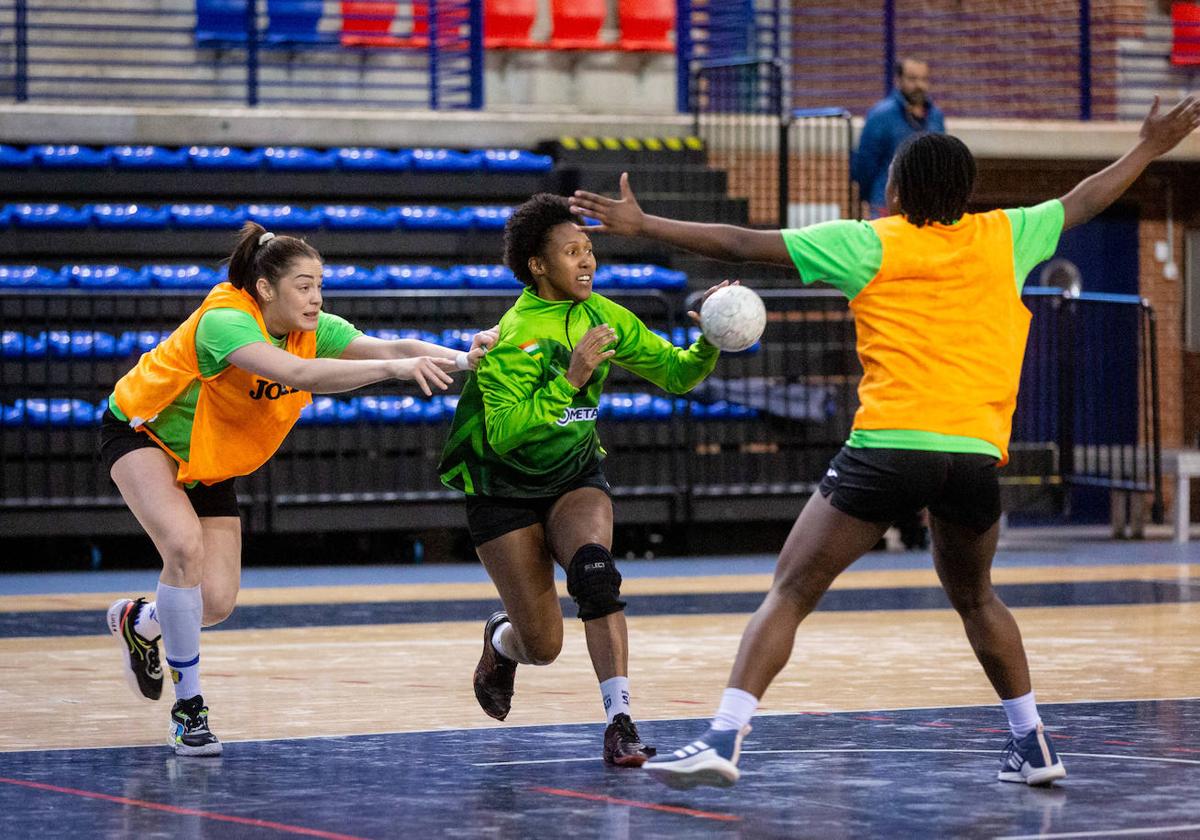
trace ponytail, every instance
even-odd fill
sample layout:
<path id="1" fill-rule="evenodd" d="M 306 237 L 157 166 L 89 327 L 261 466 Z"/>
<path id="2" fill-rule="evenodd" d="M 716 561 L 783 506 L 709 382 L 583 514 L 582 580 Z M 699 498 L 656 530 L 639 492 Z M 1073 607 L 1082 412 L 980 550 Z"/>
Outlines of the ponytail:
<path id="1" fill-rule="evenodd" d="M 258 277 L 265 277 L 272 285 L 276 285 L 294 261 L 305 258 L 321 260 L 320 254 L 304 240 L 290 236 L 276 236 L 254 221 L 248 221 L 241 229 L 238 242 L 228 261 L 228 280 L 236 288 L 246 290 L 258 300 L 256 285 Z"/>

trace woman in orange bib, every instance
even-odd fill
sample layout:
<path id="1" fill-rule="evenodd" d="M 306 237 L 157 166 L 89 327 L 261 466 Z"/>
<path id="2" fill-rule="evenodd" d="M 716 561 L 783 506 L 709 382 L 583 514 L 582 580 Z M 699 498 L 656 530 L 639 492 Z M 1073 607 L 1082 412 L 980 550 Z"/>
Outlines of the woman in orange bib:
<path id="1" fill-rule="evenodd" d="M 416 340 L 385 341 L 366 336 L 342 318 L 322 311 L 322 257 L 302 239 L 273 234 L 248 222 L 229 261 L 228 280 L 215 286 L 192 315 L 115 384 L 100 432 L 100 454 L 124 500 L 161 555 L 163 568 L 154 601 L 121 599 L 107 613 L 108 627 L 126 654 L 125 675 L 136 695 L 154 701 L 161 695 L 163 679 L 157 640 L 161 636 L 176 693 L 169 742 L 179 755 L 218 755 L 222 745 L 209 729 L 199 681 L 199 630 L 223 621 L 234 609 L 240 581 L 241 529 L 234 479 L 254 472 L 273 455 L 315 393 L 336 393 L 391 379 L 415 380 L 427 396 L 451 383 L 450 371 L 473 368 L 495 338 L 491 330 L 477 334 L 468 353 Z"/>
<path id="2" fill-rule="evenodd" d="M 891 216 L 869 222 L 833 221 L 797 230 L 766 231 L 657 218 L 642 213 L 623 174 L 620 200 L 577 191 L 572 210 L 601 220 L 602 227 L 588 229 L 652 238 L 722 260 L 765 262 L 796 268 L 804 284 L 822 279 L 846 294 L 855 317 L 858 353 L 864 372 L 858 391 L 860 404 L 850 437 L 798 518 L 781 551 L 772 587 L 745 632 L 720 706 L 710 728 L 697 741 L 648 761 L 644 767 L 669 786 L 732 785 L 737 779 L 741 742 L 760 698 L 791 655 L 799 624 L 814 608 L 836 577 L 878 541 L 890 522 L 925 507 L 930 509 L 934 566 L 983 669 L 1002 702 L 1011 728 L 998 779 L 1032 785 L 1048 784 L 1066 775 L 1038 715 L 1021 635 L 1014 618 L 992 588 L 990 572 L 998 538 L 999 490 L 995 467 L 1005 464 L 1030 316 L 1019 295 L 1031 268 L 1054 253 L 1061 231 L 1088 221 L 1118 198 L 1154 159 L 1170 150 L 1200 125 L 1200 102 L 1190 96 L 1162 115 L 1155 100 L 1136 145 L 1115 163 L 1080 183 L 1066 195 L 1033 207 L 967 214 L 975 177 L 975 161 L 964 143 L 948 135 L 915 135 L 895 153 L 886 189 Z"/>

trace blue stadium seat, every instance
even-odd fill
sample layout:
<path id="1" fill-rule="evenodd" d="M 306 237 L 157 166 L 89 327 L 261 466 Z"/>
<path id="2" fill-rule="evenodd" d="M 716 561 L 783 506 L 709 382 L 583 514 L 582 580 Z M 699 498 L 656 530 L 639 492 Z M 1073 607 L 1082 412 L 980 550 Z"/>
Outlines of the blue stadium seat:
<path id="1" fill-rule="evenodd" d="M 36 427 L 50 426 L 55 427 L 82 426 L 91 426 L 95 424 L 94 406 L 86 400 L 61 398 L 30 398 L 15 401 L 23 407 L 23 425 Z M 6 405 L 5 425 L 9 425 L 8 413 Z M 13 425 L 22 425 L 19 421 Z"/>
<path id="2" fill-rule="evenodd" d="M 218 48 L 232 45 L 245 44 L 247 39 L 246 26 L 247 0 L 196 0 L 196 23 L 195 36 L 197 47 Z"/>
<path id="3" fill-rule="evenodd" d="M 253 204 L 246 207 L 246 213 L 249 218 L 272 231 L 278 228 L 284 231 L 305 230 L 312 230 L 320 228 L 324 220 L 324 211 L 320 208 L 305 209 L 294 205 L 278 204 Z"/>
<path id="4" fill-rule="evenodd" d="M 286 46 L 309 45 L 320 43 L 323 39 L 317 29 L 323 12 L 324 0 L 267 0 L 268 25 L 264 38 L 267 45 Z"/>
<path id="5" fill-rule="evenodd" d="M 456 267 L 452 270 L 460 278 L 459 285 L 476 289 L 520 289 L 524 286 L 513 274 L 507 266 L 499 265 L 465 265 Z"/>
<path id="6" fill-rule="evenodd" d="M 275 170 L 302 171 L 327 171 L 333 169 L 337 161 L 336 151 L 320 151 L 310 148 L 294 146 L 272 146 L 264 149 L 264 157 L 268 168 Z"/>
<path id="7" fill-rule="evenodd" d="M 92 204 L 93 217 L 98 227 L 105 229 L 167 229 L 170 219 L 170 208 L 165 206 L 158 207 L 139 204 Z"/>
<path id="8" fill-rule="evenodd" d="M 607 267 L 618 288 L 633 289 L 661 289 L 674 290 L 685 289 L 687 284 L 687 275 L 683 272 L 675 271 L 652 265 L 612 265 Z"/>
<path id="9" fill-rule="evenodd" d="M 172 223 L 177 227 L 200 229 L 240 229 L 247 219 L 246 209 L 242 207 L 230 208 L 218 205 L 206 204 L 172 204 L 169 209 Z"/>
<path id="10" fill-rule="evenodd" d="M 34 155 L 31 149 L 21 149 L 8 145 L 0 144 L 0 168 L 27 168 L 31 166 L 34 160 Z"/>
<path id="11" fill-rule="evenodd" d="M 323 284 L 325 289 L 365 289 L 386 288 L 385 282 L 378 278 L 374 271 L 354 265 L 332 265 L 326 264 L 323 269 Z"/>
<path id="12" fill-rule="evenodd" d="M 74 358 L 114 358 L 117 354 L 117 345 L 116 338 L 109 333 L 98 331 L 71 331 L 69 335 L 69 355 Z"/>
<path id="13" fill-rule="evenodd" d="M 125 145 L 109 147 L 108 151 L 118 168 L 143 169 L 174 169 L 185 168 L 188 164 L 188 152 L 184 149 L 169 149 L 152 145 L 142 145 L 136 146 Z"/>
<path id="14" fill-rule="evenodd" d="M 438 230 L 443 231 L 466 230 L 471 227 L 471 219 L 453 210 L 441 207 L 429 206 L 404 206 L 396 208 L 390 208 L 397 211 L 401 228 L 416 230 Z"/>
<path id="15" fill-rule="evenodd" d="M 62 276 L 60 272 L 45 267 L 29 265 L 0 266 L 0 288 L 59 288 L 69 285 L 69 279 Z"/>
<path id="16" fill-rule="evenodd" d="M 147 265 L 141 271 L 150 285 L 157 288 L 173 290 L 202 289 L 206 290 L 217 284 L 216 273 L 213 269 L 206 266 L 190 264 L 178 265 Z"/>
<path id="17" fill-rule="evenodd" d="M 411 168 L 413 156 L 412 152 L 408 150 L 391 151 L 383 149 L 364 147 L 344 147 L 335 149 L 338 164 L 344 169 L 362 171 L 404 171 Z"/>
<path id="18" fill-rule="evenodd" d="M 339 399 L 323 396 L 314 396 L 313 402 L 302 410 L 299 423 L 309 425 L 344 425 L 354 423 L 359 417 L 359 398 Z"/>
<path id="19" fill-rule="evenodd" d="M 474 227 L 484 230 L 502 230 L 515 209 L 510 206 L 496 206 L 479 206 L 463 208 L 463 212 L 469 214 Z"/>
<path id="20" fill-rule="evenodd" d="M 140 271 L 117 265 L 68 265 L 61 269 L 62 274 L 70 279 L 71 285 L 81 288 L 100 289 L 141 289 L 150 287 L 150 279 Z"/>
<path id="21" fill-rule="evenodd" d="M 355 205 L 326 205 L 323 209 L 327 228 L 337 230 L 394 230 L 399 226 L 398 213 L 395 208 L 380 209 L 372 207 Z"/>
<path id="22" fill-rule="evenodd" d="M 412 167 L 414 171 L 429 172 L 478 172 L 483 170 L 483 153 L 478 151 L 462 152 L 446 149 L 425 149 L 413 149 Z"/>
<path id="23" fill-rule="evenodd" d="M 25 357 L 25 347 L 26 337 L 24 333 L 12 330 L 5 330 L 0 333 L 0 357 L 8 359 L 18 359 Z"/>
<path id="24" fill-rule="evenodd" d="M 248 151 L 239 148 L 226 146 L 191 146 L 188 150 L 188 157 L 192 167 L 200 169 L 242 170 L 260 168 L 264 159 L 264 150 L 259 148 Z"/>
<path id="25" fill-rule="evenodd" d="M 171 333 L 166 332 L 162 333 L 155 331 L 144 330 L 140 331 L 126 331 L 117 337 L 117 354 L 120 358 L 132 355 L 140 355 L 151 350 Z"/>
<path id="26" fill-rule="evenodd" d="M 523 150 L 507 149 L 488 149 L 483 152 L 483 162 L 485 170 L 492 172 L 543 173 L 553 170 L 553 157 L 542 155 Z"/>
<path id="27" fill-rule="evenodd" d="M 461 351 L 465 351 L 470 349 L 471 341 L 477 330 L 473 329 L 450 328 L 442 331 L 437 343 L 449 348 Z"/>
<path id="28" fill-rule="evenodd" d="M 376 267 L 376 275 L 383 283 L 385 288 L 406 289 L 437 289 L 460 288 L 462 284 L 460 278 L 449 271 L 438 267 L 425 265 L 384 265 Z"/>
<path id="29" fill-rule="evenodd" d="M 0 425 L 7 427 L 19 427 L 24 425 L 24 416 L 25 414 L 24 399 L 18 399 L 11 403 L 0 404 Z"/>
<path id="30" fill-rule="evenodd" d="M 391 341 L 402 340 L 419 340 L 434 343 L 440 343 L 441 338 L 439 334 L 430 331 L 408 328 L 406 329 L 386 329 L 366 330 L 364 334 L 383 340 Z"/>
<path id="31" fill-rule="evenodd" d="M 600 265 L 596 270 L 593 276 L 593 290 L 602 290 L 617 288 L 617 277 L 612 273 L 612 266 L 608 265 Z"/>
<path id="32" fill-rule="evenodd" d="M 20 204 L 12 205 L 12 221 L 17 227 L 51 229 L 82 229 L 88 227 L 92 217 L 92 208 L 86 205 L 78 208 L 54 203 L 46 204 Z"/>
<path id="33" fill-rule="evenodd" d="M 43 168 L 103 168 L 109 165 L 111 158 L 111 153 L 107 148 L 98 150 L 86 146 L 49 144 L 34 146 L 32 152 Z"/>

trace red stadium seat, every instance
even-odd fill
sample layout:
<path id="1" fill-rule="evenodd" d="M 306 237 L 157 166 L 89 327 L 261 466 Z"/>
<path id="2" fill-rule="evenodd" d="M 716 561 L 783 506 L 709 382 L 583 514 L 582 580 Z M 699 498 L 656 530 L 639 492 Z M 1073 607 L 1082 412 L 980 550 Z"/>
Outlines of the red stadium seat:
<path id="1" fill-rule="evenodd" d="M 660 52 L 674 53 L 675 47 L 669 36 L 675 25 L 676 9 L 676 0 L 619 0 L 620 37 L 617 47 L 626 51 Z"/>
<path id="2" fill-rule="evenodd" d="M 552 30 L 547 47 L 556 50 L 612 50 L 617 45 L 600 40 L 599 33 L 604 24 L 607 10 L 606 0 L 551 0 Z"/>
<path id="3" fill-rule="evenodd" d="M 1171 55 L 1171 63 L 1175 65 L 1188 66 L 1200 65 L 1200 5 L 1193 2 L 1176 2 L 1172 4 L 1173 40 Z"/>
<path id="4" fill-rule="evenodd" d="M 537 16 L 537 0 L 486 0 L 484 13 L 485 17 L 484 44 L 486 49 L 532 49 L 544 46 L 529 37 Z"/>
<path id="5" fill-rule="evenodd" d="M 384 48 L 428 48 L 428 2 L 412 2 L 412 34 L 406 38 L 389 34 L 400 3 L 383 0 L 343 0 L 341 7 L 343 19 L 341 41 L 344 46 Z"/>

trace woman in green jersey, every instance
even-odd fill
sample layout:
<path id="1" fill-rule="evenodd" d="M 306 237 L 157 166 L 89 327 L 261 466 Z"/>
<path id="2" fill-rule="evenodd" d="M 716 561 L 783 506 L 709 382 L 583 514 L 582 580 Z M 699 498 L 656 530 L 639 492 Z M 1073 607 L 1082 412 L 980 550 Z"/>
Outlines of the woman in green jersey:
<path id="1" fill-rule="evenodd" d="M 464 387 L 439 467 L 443 484 L 466 493 L 468 525 L 477 553 L 498 589 L 504 608 L 485 623 L 483 653 L 474 674 L 474 690 L 482 709 L 500 721 L 509 714 L 516 664 L 547 665 L 560 654 L 563 636 L 562 616 L 554 582 L 554 562 L 565 568 L 569 595 L 575 600 L 608 719 L 603 754 L 607 763 L 638 767 L 655 751 L 642 743 L 630 714 L 627 631 L 620 594 L 621 577 L 612 558 L 612 507 L 609 486 L 599 466 L 604 456 L 595 428 L 601 391 L 613 362 L 672 393 L 687 393 L 712 371 L 720 351 L 702 338 L 687 349 L 678 349 L 649 330 L 632 312 L 592 291 L 596 264 L 590 240 L 564 198 L 540 193 L 518 208 L 505 227 L 505 262 L 527 287 L 500 321 L 498 339 Z"/>

